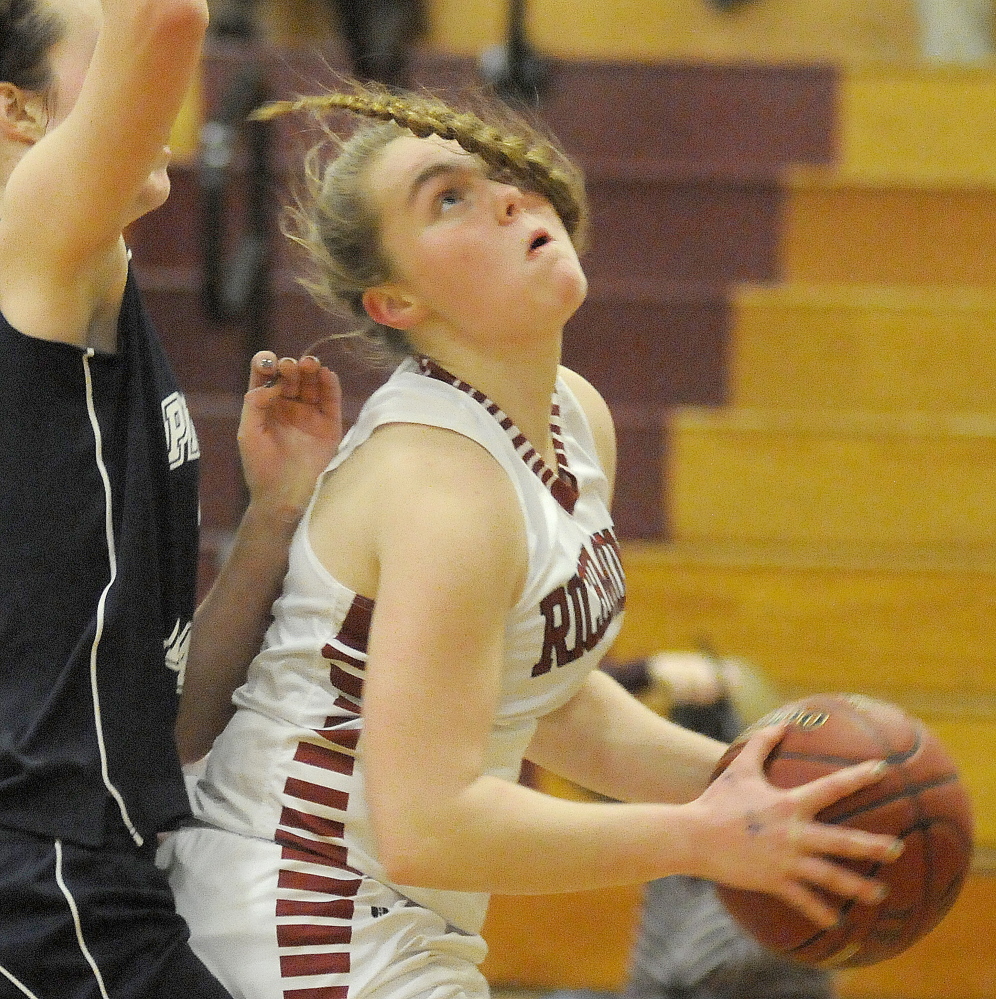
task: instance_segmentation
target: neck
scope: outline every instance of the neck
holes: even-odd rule
[[[452,374],[479,390],[500,407],[526,436],[534,448],[549,461],[553,460],[551,435],[549,430],[551,402],[560,360],[560,339],[558,335],[555,345],[531,349],[476,351],[459,342],[436,343],[430,348],[417,348]]]

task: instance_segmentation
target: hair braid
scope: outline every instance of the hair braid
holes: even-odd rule
[[[497,173],[547,197],[562,220],[568,233],[580,253],[586,247],[588,214],[582,171],[548,138],[523,121],[513,120],[510,112],[504,111],[502,124],[512,123],[508,129],[487,122],[472,112],[454,110],[436,97],[410,93],[401,95],[367,86],[357,88],[356,93],[337,92],[272,103],[254,113],[258,120],[268,120],[290,112],[307,111],[316,114],[336,109],[379,121],[391,121],[422,139],[434,134],[446,140],[456,141],[467,152],[478,156]]]

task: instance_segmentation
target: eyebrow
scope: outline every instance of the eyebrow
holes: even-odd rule
[[[451,162],[438,162],[429,165],[417,174],[410,185],[406,201],[408,207],[413,204],[422,188],[440,175],[472,172],[474,168],[468,164]]]

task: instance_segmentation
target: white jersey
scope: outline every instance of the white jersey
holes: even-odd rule
[[[382,881],[466,933],[479,933],[486,912],[487,895],[390,885],[377,857],[364,795],[362,702],[367,643],[373,603],[339,583],[321,564],[308,541],[309,510],[293,538],[283,593],[274,606],[274,620],[244,684],[233,697],[238,711],[209,754],[206,772],[193,789],[194,812],[201,821],[247,836],[272,840],[294,854],[318,855],[338,872],[355,872]],[[608,486],[585,414],[563,379],[558,379],[550,420],[559,468],[550,468],[501,410],[480,393],[425,359],[408,359],[368,401],[326,473],[345,461],[381,425],[400,422],[435,426],[458,432],[485,447],[506,471],[520,500],[528,547],[528,569],[524,590],[508,617],[502,694],[489,739],[486,772],[511,781],[518,779],[523,755],[540,717],[566,703],[597,664],[619,630],[625,594],[619,550],[608,508]]]

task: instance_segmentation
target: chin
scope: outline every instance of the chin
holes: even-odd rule
[[[570,274],[565,276],[561,289],[564,308],[569,311],[569,315],[573,315],[583,303],[587,296],[588,286],[587,277],[578,267]]]

